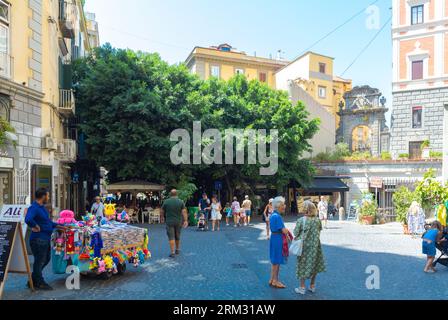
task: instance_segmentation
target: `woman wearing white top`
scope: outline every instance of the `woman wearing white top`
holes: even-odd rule
[[[215,231],[215,226],[217,226],[217,231],[220,231],[220,222],[222,217],[221,214],[221,209],[222,211],[221,205],[218,201],[218,200],[215,195],[212,199],[211,210],[212,227],[212,231]]]

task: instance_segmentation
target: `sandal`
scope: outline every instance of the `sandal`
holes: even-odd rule
[[[285,285],[280,282],[273,283],[273,288],[280,289],[285,289],[286,287]]]

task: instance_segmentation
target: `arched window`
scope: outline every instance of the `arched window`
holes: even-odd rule
[[[371,131],[369,127],[364,125],[360,125],[360,126],[355,127],[352,133],[352,151],[356,152],[357,151],[361,152],[370,151],[371,149]]]
[[[10,115],[11,101],[9,97],[4,95],[1,95],[0,93],[0,116],[4,119],[9,122],[10,120]]]

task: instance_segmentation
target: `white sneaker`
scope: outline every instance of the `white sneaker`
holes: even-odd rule
[[[316,292],[316,288],[315,287],[313,288],[309,287],[308,290],[310,292],[314,294]]]
[[[306,289],[304,288],[296,288],[294,289],[295,293],[302,295],[305,295],[306,293]]]
[[[231,225],[230,224],[226,224],[227,227]]]

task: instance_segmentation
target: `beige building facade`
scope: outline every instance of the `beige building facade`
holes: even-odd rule
[[[0,160],[0,179],[3,171],[9,174],[8,187],[4,189],[4,194],[8,193],[7,203],[26,203],[32,201],[34,189],[45,186],[51,190],[52,208],[56,211],[70,207],[71,197],[77,196],[71,193],[71,180],[70,165],[76,161],[77,154],[76,131],[70,129],[70,123],[75,114],[76,106],[72,86],[72,64],[73,60],[87,54],[91,48],[87,33],[87,25],[81,0],[0,0],[0,104],[3,111],[2,116],[8,120],[15,129],[17,137],[17,147],[3,151],[5,160]],[[8,167],[2,169],[1,165]]]

